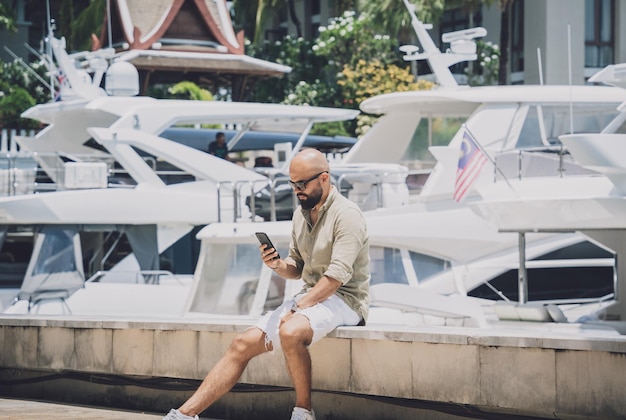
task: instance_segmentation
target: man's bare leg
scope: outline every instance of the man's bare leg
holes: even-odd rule
[[[296,406],[310,410],[312,405],[311,400],[311,384],[312,380],[311,367],[311,358],[307,347],[311,342],[314,335],[307,318],[301,315],[294,315],[288,321],[281,325],[280,330],[281,345],[284,353],[288,370],[293,382],[296,394]]]
[[[230,390],[237,383],[249,361],[254,357],[267,351],[265,344],[265,333],[257,328],[251,328],[239,335],[232,341],[227,351],[224,355],[209,372],[199,387],[195,392],[178,410],[182,413],[189,416],[198,415]]]

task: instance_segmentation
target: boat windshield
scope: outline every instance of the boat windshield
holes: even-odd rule
[[[553,145],[560,145],[559,136],[564,134],[579,133],[599,133],[619,114],[614,104],[573,104],[570,111],[570,105],[535,105],[529,106],[516,146],[519,149],[535,147],[543,147]],[[541,134],[545,131],[545,140]],[[622,125],[621,130],[626,130]]]
[[[440,273],[450,268],[450,262],[442,259],[411,251],[404,249],[372,246],[370,249],[371,284],[391,283],[417,285],[432,276]]]
[[[285,279],[272,273],[269,279],[269,284],[262,283],[261,279],[266,272],[269,274],[269,270],[262,270],[263,265],[257,244],[209,244],[207,249],[202,252],[203,257],[199,262],[196,273],[197,289],[191,305],[190,312],[231,315],[247,315],[254,314],[252,310],[258,290],[266,295],[258,297],[264,302],[259,312],[273,309],[283,302],[285,290]],[[287,249],[277,244],[281,255],[287,255]]]
[[[51,273],[71,272],[77,270],[75,257],[74,242],[73,238],[76,233],[70,230],[56,229],[47,229],[41,250],[36,260],[35,265],[32,271],[32,276],[37,275]]]

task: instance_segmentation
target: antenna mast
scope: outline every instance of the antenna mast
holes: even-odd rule
[[[459,62],[477,60],[475,38],[484,37],[487,33],[485,28],[479,27],[443,34],[442,39],[443,43],[450,43],[450,47],[446,53],[442,53],[432,40],[427,30],[432,29],[432,25],[422,23],[417,17],[415,11],[415,5],[411,4],[408,0],[403,0],[406,7],[411,16],[411,23],[414,30],[423,49],[423,53],[416,53],[420,49],[416,46],[404,46],[400,47],[401,51],[406,53],[403,59],[406,61],[427,60],[439,84],[443,87],[454,87],[459,86],[449,67]]]
[[[46,41],[46,53],[48,56],[51,64],[53,64],[53,57],[51,44],[53,35],[53,24],[51,16],[50,7],[50,1],[46,0],[47,32],[48,30]],[[51,65],[49,72],[50,81],[49,81],[51,101],[55,100],[54,83],[54,73]]]

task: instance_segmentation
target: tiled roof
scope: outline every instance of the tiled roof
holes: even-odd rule
[[[174,0],[167,0],[135,1],[130,0],[118,1],[118,6],[120,11],[122,22],[122,26],[127,34],[129,40],[132,40],[134,27],[138,29],[141,36],[141,41],[144,42],[151,38],[155,32],[161,28],[169,13],[171,13]]]
[[[233,54],[244,54],[243,33],[235,34],[225,0],[113,0],[111,18],[113,28],[112,32],[115,36],[118,27],[124,42],[128,45],[128,49],[138,49],[142,50],[151,48],[161,40],[173,24],[176,26],[176,32],[181,40],[185,41],[184,30],[188,30],[190,34],[189,39],[197,39],[198,33],[206,33],[206,40],[218,45],[211,48],[212,52],[227,52]],[[193,22],[186,21],[176,22],[182,9],[194,16]],[[100,38],[100,45],[106,45],[108,25],[104,25]],[[186,50],[183,43],[178,43],[181,50]]]

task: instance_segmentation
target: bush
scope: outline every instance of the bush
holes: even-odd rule
[[[27,129],[35,128],[39,127],[39,123],[33,120],[20,118],[20,114],[29,108],[35,105],[35,101],[24,88],[16,87],[8,94],[3,97],[0,101],[0,124],[2,128]]]
[[[488,42],[477,40],[476,42],[478,59],[473,66],[469,66],[464,70],[468,78],[468,84],[472,86],[498,85],[498,78],[500,54],[500,50],[498,45]]]

